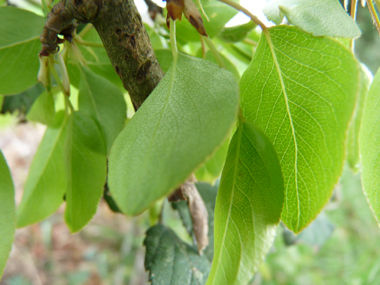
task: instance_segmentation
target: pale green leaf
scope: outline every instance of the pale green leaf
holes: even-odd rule
[[[85,68],[81,68],[81,80],[79,86],[79,93],[78,102],[79,110],[91,117],[98,125],[100,129],[106,145],[107,154],[111,148],[113,142],[124,126],[126,115],[126,104],[122,92],[114,85],[102,76],[100,76]]]
[[[230,42],[238,42],[244,40],[247,36],[249,32],[257,26],[252,20],[247,23],[236,26],[230,27],[226,27],[219,33],[218,37],[220,37],[223,41]]]
[[[206,163],[195,172],[196,177],[198,181],[210,182],[208,183],[213,184],[214,184],[215,180],[220,176],[222,171],[227,154],[229,142],[227,139],[212,157],[206,161]]]
[[[353,116],[351,120],[348,132],[347,145],[347,161],[350,167],[354,172],[358,172],[360,169],[359,139],[359,135],[365,102],[370,85],[371,79],[369,76],[369,71],[365,71],[366,67],[362,66],[359,69],[359,86],[357,94],[357,99],[355,108]]]
[[[325,37],[314,37],[294,27],[282,26],[270,28],[268,32],[272,43],[263,35],[251,64],[240,81],[242,111],[246,120],[253,123],[264,131],[274,145],[279,157],[285,182],[285,201],[282,220],[288,228],[297,233],[309,224],[326,204],[341,173],[345,156],[346,131],[355,105],[358,77],[357,65],[351,52],[335,41]]]
[[[277,24],[280,24],[285,16],[289,22],[305,31],[317,36],[343,37],[352,38],[358,37],[361,33],[358,27],[351,17],[347,14],[341,5],[338,0],[283,0],[270,4],[265,7],[263,11],[267,18]]]
[[[38,122],[43,124],[48,125],[53,122],[55,114],[55,110],[54,99],[52,95],[53,94],[48,94],[46,91],[39,95],[39,96],[32,106],[30,110],[27,115],[27,120]]]
[[[11,249],[14,238],[15,226],[15,209],[14,192],[14,188],[10,172],[7,164],[3,155],[0,150],[0,242],[0,280],[4,269]]]
[[[36,83],[39,66],[38,54],[41,48],[41,44],[39,40],[40,35],[45,22],[45,19],[31,12],[13,7],[0,7],[0,94],[6,95],[11,94],[15,94],[25,90]]]
[[[279,222],[284,198],[284,188],[280,165],[275,151],[271,143],[263,133],[248,123],[241,123],[231,141],[216,200],[214,227],[214,256],[210,275],[206,284],[247,284],[267,254],[274,239]]]
[[[144,26],[148,34],[149,38],[149,39],[154,50],[159,49],[164,49],[168,45],[164,46],[164,41],[162,37],[156,32],[155,28],[151,27],[147,24],[144,23]]]
[[[364,192],[366,195],[371,208],[376,219],[379,224],[380,218],[380,143],[379,145],[380,137],[380,78],[380,70],[378,70],[371,85],[367,98],[364,109],[361,129],[359,137],[361,161],[362,167],[362,181]]]
[[[21,227],[38,222],[42,220],[56,211],[63,201],[63,197],[65,193],[67,185],[67,178],[65,174],[64,158],[66,154],[65,151],[65,140],[67,129],[67,117],[63,111],[56,113],[54,121],[47,129],[32,162],[28,176],[24,187],[24,191],[21,203],[17,210],[17,227]]]
[[[149,271],[150,281],[152,285],[195,285],[204,284],[207,278],[210,268],[210,263],[206,257],[198,254],[197,250],[184,242],[170,229],[160,224],[158,224],[148,230],[146,234],[147,236],[143,243],[146,246],[145,269]]]
[[[218,34],[223,28],[228,21],[237,14],[237,11],[233,8],[223,3],[216,0],[201,0],[202,6],[210,21],[206,19],[202,12],[200,12],[202,17],[204,26],[209,37],[212,38]],[[189,23],[187,19],[183,16],[181,21],[177,21],[176,26],[178,39],[179,39],[185,42],[190,41],[200,41],[200,36],[196,29]],[[232,1],[239,2],[238,0],[234,0]]]
[[[179,53],[177,60],[160,83],[128,123],[116,140],[111,150],[109,170],[109,184],[111,193],[123,212],[130,215],[138,214],[148,207],[155,201],[165,196],[188,177],[225,139],[235,119],[238,102],[238,93],[237,84],[230,73],[210,62]]]
[[[82,112],[75,112],[69,116],[68,131],[66,138],[66,154],[65,158],[66,166],[66,171],[68,187],[66,193],[66,201],[65,220],[71,232],[76,232],[83,228],[91,219],[96,212],[98,204],[103,193],[103,188],[106,181],[107,160],[105,147],[101,133],[93,120]]]
[[[237,83],[240,79],[240,75],[236,67],[235,66],[225,55],[221,54],[220,54],[226,67],[226,69],[232,73]],[[217,64],[217,62],[212,52],[211,51],[207,51],[205,59]],[[200,57],[202,57],[201,53],[199,54],[198,52],[197,56]]]

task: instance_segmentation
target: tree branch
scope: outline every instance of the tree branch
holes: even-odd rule
[[[158,84],[164,75],[164,74],[156,58],[147,33],[142,22],[141,17],[135,5],[133,0],[64,0],[53,7],[52,11],[49,15],[40,39],[43,44],[43,50],[40,54],[45,55],[57,52],[56,48],[59,41],[56,35],[61,34],[70,40],[66,31],[71,29],[75,20],[92,23],[99,34],[105,48],[113,66],[121,79],[125,88],[129,93],[133,104],[136,110],[141,106],[144,101]]]

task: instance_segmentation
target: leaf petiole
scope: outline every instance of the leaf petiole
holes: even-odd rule
[[[211,39],[206,36],[203,36],[203,38],[210,49],[210,50],[214,56],[219,66],[223,68],[226,68],[225,64],[222,58],[216,48]]]
[[[170,18],[170,40],[173,57],[174,62],[176,62],[178,57],[178,52],[176,40],[176,28],[175,21]]]

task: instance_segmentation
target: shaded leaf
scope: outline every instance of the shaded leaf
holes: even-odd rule
[[[180,216],[184,226],[189,234],[192,235],[193,233],[193,225],[190,213],[189,208],[186,201],[180,201],[176,202],[171,202],[171,205],[173,209],[177,210]]]
[[[364,193],[367,197],[370,207],[378,223],[380,220],[380,146],[379,142],[380,132],[380,122],[379,118],[380,110],[380,71],[378,70],[374,78],[369,91],[363,113],[362,124],[359,139],[362,169],[362,181]]]
[[[248,123],[241,123],[231,141],[218,192],[215,209],[214,248],[214,257],[210,274],[207,284],[247,284],[267,254],[274,239],[280,218],[284,196],[284,188],[280,165],[275,151],[271,143],[263,133]]]
[[[27,120],[38,122],[43,124],[48,125],[54,121],[55,111],[54,99],[52,95],[53,94],[48,94],[46,91],[39,95],[39,96],[32,106],[30,110],[27,115]]]
[[[350,167],[354,172],[358,172],[360,168],[359,140],[359,133],[361,125],[364,107],[368,91],[370,86],[371,80],[368,74],[369,71],[364,71],[365,67],[361,66],[359,69],[359,86],[357,94],[357,99],[353,117],[352,117],[349,128],[347,142],[347,160]]]
[[[205,256],[200,256],[195,248],[190,246],[178,238],[173,231],[160,224],[158,224],[148,230],[143,244],[146,246],[145,269],[149,270],[150,280],[153,285],[175,285],[179,284],[184,285],[189,285],[204,284],[207,278],[210,268],[210,263]]]
[[[0,83],[0,94],[4,95],[15,94],[19,93],[30,87],[36,83],[39,66],[38,54],[41,48],[39,37],[45,22],[45,19],[31,12],[13,7],[6,6],[0,8]],[[14,19],[23,19],[17,20]]]
[[[285,193],[285,202],[281,219],[289,229],[297,233],[309,224],[317,215],[327,202],[342,171],[345,156],[346,132],[355,104],[358,76],[357,65],[351,52],[335,41],[325,37],[314,37],[294,27],[282,26],[269,28],[270,41],[263,35],[251,64],[242,77],[240,84],[242,94],[241,103],[243,114],[246,120],[253,123],[264,131],[273,144],[278,154],[284,177]]]
[[[179,54],[173,65],[164,78],[128,123],[115,141],[111,150],[109,169],[109,182],[110,190],[115,200],[123,212],[129,215],[134,215],[140,213],[155,201],[165,196],[187,178],[214,150],[226,137],[235,119],[237,108],[238,92],[236,83],[229,72],[209,62],[185,55]]]
[[[218,35],[218,37],[227,42],[238,42],[244,40],[247,36],[249,32],[257,26],[253,21],[248,21],[250,22],[241,25],[230,27],[224,27]]]
[[[83,228],[91,219],[96,212],[98,204],[103,193],[103,187],[106,181],[107,161],[105,146],[100,131],[93,120],[81,112],[75,112],[69,116],[68,127],[68,131],[65,142],[67,153],[65,158],[66,162],[66,172],[68,183],[68,187],[66,193],[66,201],[65,220],[71,232],[76,232]]]
[[[321,212],[318,216],[310,225],[303,230],[296,236],[290,231],[285,228],[284,234],[285,244],[289,245],[301,242],[306,243],[312,246],[317,246],[318,248],[322,247],[325,242],[329,239],[333,232],[335,227],[324,212]]]
[[[201,0],[202,6],[210,21],[209,22],[201,12],[201,14],[206,31],[209,37],[212,38],[218,34],[223,28],[228,21],[237,14],[237,11],[233,8],[225,4],[215,0]],[[199,33],[197,31],[186,19],[182,19],[182,21],[177,21],[176,25],[177,33],[177,38],[186,42],[189,41],[199,41],[200,39]],[[232,1],[239,2],[238,0],[234,0]]]
[[[83,112],[93,119],[98,125],[100,129],[106,145],[107,153],[109,152],[113,142],[124,126],[126,115],[126,104],[122,92],[114,85],[106,79],[85,68],[81,68],[81,80],[79,86],[79,91],[78,104],[79,110]]]
[[[65,139],[67,131],[67,117],[63,111],[56,113],[54,121],[47,129],[35,155],[33,159],[27,179],[24,187],[24,191],[21,203],[17,210],[17,227],[21,227],[41,221],[56,211],[63,201],[63,197],[66,191],[68,179],[65,173],[65,166],[64,157],[66,156],[65,149]]]
[[[163,71],[166,73],[169,69],[173,61],[173,56],[171,51],[167,49],[158,49],[160,50],[155,50],[155,54],[158,61]]]
[[[15,209],[14,192],[14,188],[10,172],[7,164],[3,155],[0,150],[0,242],[0,280],[11,250],[14,238],[15,228]]]
[[[361,33],[358,27],[351,17],[347,14],[341,5],[338,0],[319,0],[315,1],[305,0],[283,0],[270,4],[265,7],[263,11],[267,18],[277,24],[280,24],[285,16],[290,23],[315,36],[320,36],[341,37],[354,38],[360,36]]]

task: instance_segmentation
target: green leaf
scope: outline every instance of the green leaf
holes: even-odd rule
[[[187,178],[214,150],[226,137],[235,119],[238,103],[238,93],[237,84],[230,73],[210,62],[182,54],[179,54],[172,67],[135,115],[131,119],[115,141],[110,153],[109,176],[109,184],[111,193],[123,212],[129,215],[134,215],[140,213],[155,201],[165,196]]]
[[[346,131],[355,105],[358,77],[357,65],[351,52],[335,41],[325,37],[314,37],[294,27],[282,26],[268,29],[269,42],[263,34],[253,60],[240,81],[242,111],[246,120],[253,123],[264,131],[274,145],[280,160],[285,183],[285,201],[282,220],[287,227],[294,232],[299,232],[313,220],[327,202],[342,171],[345,155]]]
[[[189,208],[187,204],[187,201],[180,201],[176,202],[171,202],[171,205],[173,209],[177,210],[179,214],[182,221],[183,225],[189,234],[190,235],[194,234],[193,233],[193,224]]]
[[[148,34],[149,38],[149,39],[154,50],[159,49],[163,49],[164,47],[162,37],[157,33],[155,29],[144,23],[144,26]]]
[[[380,110],[380,68],[376,74],[370,88],[365,105],[363,114],[362,123],[359,140],[362,168],[362,181],[364,192],[366,195],[371,209],[378,223],[380,224],[380,147],[379,141],[380,133],[380,122],[379,118]]]
[[[354,172],[358,172],[360,169],[360,164],[359,141],[359,135],[365,102],[370,85],[371,79],[368,74],[370,72],[365,70],[366,67],[362,66],[359,69],[359,86],[357,94],[357,100],[353,116],[351,120],[348,133],[347,144],[347,160],[350,167]]]
[[[219,33],[218,37],[227,42],[238,42],[244,40],[247,36],[249,32],[257,26],[253,21],[248,21],[250,22],[241,25],[230,27],[226,27]]]
[[[54,121],[55,111],[54,99],[52,95],[53,94],[49,94],[45,91],[39,96],[32,106],[32,107],[28,113],[26,118],[31,121],[35,121],[43,124],[48,125]]]
[[[126,104],[122,92],[113,84],[103,77],[98,75],[87,69],[81,67],[81,80],[79,86],[79,93],[78,102],[79,110],[91,117],[98,125],[100,129],[106,145],[107,153],[110,151],[112,144],[124,126],[126,115]]]
[[[227,5],[216,0],[201,0],[202,5],[210,21],[206,19],[202,12],[200,12],[202,17],[204,26],[209,37],[212,38],[218,34],[223,28],[228,21],[237,14],[237,11],[233,8]],[[176,25],[177,33],[177,38],[185,42],[192,41],[200,41],[200,35],[196,30],[188,21],[184,16],[181,21],[177,21]],[[234,0],[232,1],[239,2],[238,0]]]
[[[107,159],[105,148],[101,133],[93,120],[82,112],[75,112],[69,116],[68,131],[66,138],[65,145],[67,151],[65,159],[66,161],[66,171],[68,187],[66,193],[66,201],[65,220],[71,232],[76,232],[83,228],[91,219],[96,212],[98,204],[103,193],[103,187],[106,181]]]
[[[297,236],[286,228],[284,230],[284,239],[286,244],[289,245],[302,242],[308,244],[312,246],[316,246],[319,248],[323,246],[328,239],[329,239],[333,232],[335,227],[324,212],[321,212],[315,220],[306,228],[299,234]]]
[[[213,156],[208,160],[207,160],[205,164],[195,172],[196,177],[198,181],[202,181],[207,182],[211,184],[214,184],[215,180],[220,176],[224,165],[227,154],[229,142],[229,140],[226,140]]]
[[[280,165],[275,151],[271,143],[263,133],[248,123],[241,123],[231,141],[217,196],[215,209],[214,248],[214,256],[210,275],[206,284],[247,284],[267,254],[274,239],[280,218],[284,195],[284,188]]]
[[[145,269],[149,271],[150,281],[152,285],[175,285],[179,284],[184,285],[191,285],[204,284],[207,278],[210,268],[210,263],[205,256],[200,256],[195,248],[190,246],[178,238],[174,232],[168,228],[160,224],[157,224],[148,230],[146,234],[147,236],[143,243],[146,246]]]
[[[12,7],[0,7],[0,83],[0,94],[7,95],[12,94],[16,94],[30,87],[36,83],[39,66],[38,54],[41,48],[41,44],[39,40],[40,35],[45,22],[45,19],[31,12]]]
[[[171,51],[167,49],[158,49],[160,50],[155,50],[155,54],[158,61],[163,71],[166,73],[169,69],[173,61],[173,56]]]
[[[66,156],[65,149],[65,139],[67,131],[67,117],[63,111],[56,113],[54,121],[47,129],[43,138],[33,159],[27,179],[24,187],[24,191],[21,203],[17,210],[17,227],[21,227],[38,222],[42,220],[56,211],[63,201],[63,197],[67,187],[67,177],[65,173],[64,157]]]
[[[82,45],[78,44],[79,49],[86,60],[88,66],[92,71],[101,76],[104,77],[120,88],[123,88],[122,82],[116,72],[111,63],[105,48],[95,47],[86,47]],[[71,59],[67,63],[67,67],[70,79],[70,83],[77,88],[79,88],[80,80],[81,76],[80,71],[77,66]],[[102,42],[96,30],[93,28],[82,38],[83,40],[96,43],[102,43]]]
[[[290,23],[315,36],[320,36],[341,37],[354,38],[360,36],[361,33],[358,27],[351,17],[347,14],[341,5],[338,0],[320,0],[316,1],[304,0],[284,0],[270,4],[265,7],[263,11],[267,18],[277,24],[280,24],[285,16]]]
[[[9,254],[11,250],[14,238],[15,228],[15,209],[14,192],[14,188],[10,172],[7,164],[3,155],[0,150],[0,241],[0,280],[3,273]]]

